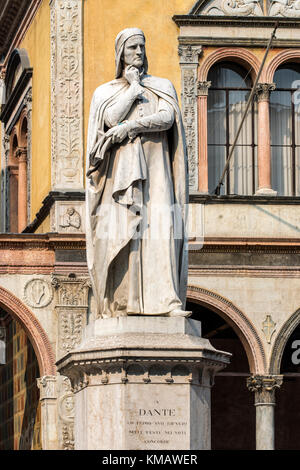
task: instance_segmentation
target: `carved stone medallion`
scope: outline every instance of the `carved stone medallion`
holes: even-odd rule
[[[26,283],[24,290],[24,299],[26,303],[32,307],[37,308],[41,308],[45,307],[52,301],[53,297],[53,290],[50,284],[44,280],[39,278],[35,278],[37,279],[32,279]]]

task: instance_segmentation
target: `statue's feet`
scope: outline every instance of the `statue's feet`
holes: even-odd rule
[[[168,314],[169,317],[190,317],[192,315],[192,311],[185,311],[181,309],[175,309],[171,311]]]

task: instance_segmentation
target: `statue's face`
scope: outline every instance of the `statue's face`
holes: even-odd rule
[[[126,41],[124,46],[123,59],[124,68],[129,65],[136,66],[134,67],[140,68],[144,65],[145,49],[145,43],[144,39],[141,35],[133,36]]]

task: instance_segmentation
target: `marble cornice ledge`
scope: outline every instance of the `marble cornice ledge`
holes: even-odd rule
[[[300,205],[300,196],[254,196],[234,195],[234,194],[225,196],[220,194],[220,196],[209,194],[202,194],[194,191],[193,193],[191,190],[189,197],[189,202],[195,204],[195,203],[210,204],[246,204],[253,205],[258,204],[281,205]]]
[[[190,15],[174,15],[172,18],[175,23],[179,26],[207,25],[226,26],[244,26],[253,28],[254,27],[274,27],[274,24],[279,21],[280,28],[300,28],[300,18],[266,17],[267,16],[259,17],[248,16],[244,17],[224,16],[211,15],[213,16],[205,15]]]
[[[212,386],[214,374],[230,362],[231,354],[222,351],[218,351],[213,348],[207,339],[199,338],[189,339],[187,335],[179,334],[128,334],[104,336],[100,339],[90,340],[58,360],[56,364],[60,373],[70,378],[74,391],[79,391],[93,381],[93,376],[97,375],[102,386],[111,383],[125,383],[129,382],[136,383],[141,382],[148,383],[154,380],[169,383],[179,383],[188,381],[197,384],[201,383],[203,375],[209,376],[208,386]]]

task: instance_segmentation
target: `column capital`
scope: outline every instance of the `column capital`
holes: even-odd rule
[[[201,55],[202,51],[202,46],[200,45],[183,44],[179,44],[178,49],[178,54],[180,58],[179,62],[181,63],[179,64],[191,64],[198,65],[199,56]]]
[[[15,155],[19,162],[27,162],[27,148],[25,147],[18,147]]]
[[[57,398],[57,389],[56,391],[57,377],[55,376],[44,376],[42,377],[37,379],[37,385],[40,391],[40,399],[41,401],[45,399],[52,399],[52,400]]]
[[[283,382],[283,375],[255,375],[247,379],[247,386],[250,392],[255,392],[255,405],[275,405],[275,390],[279,388]]]
[[[256,94],[258,101],[258,102],[263,101],[269,101],[271,91],[275,90],[276,86],[275,83],[258,83],[256,89]]]
[[[211,85],[211,81],[198,81],[197,84],[197,96],[207,96],[208,94],[208,89],[209,89]]]

